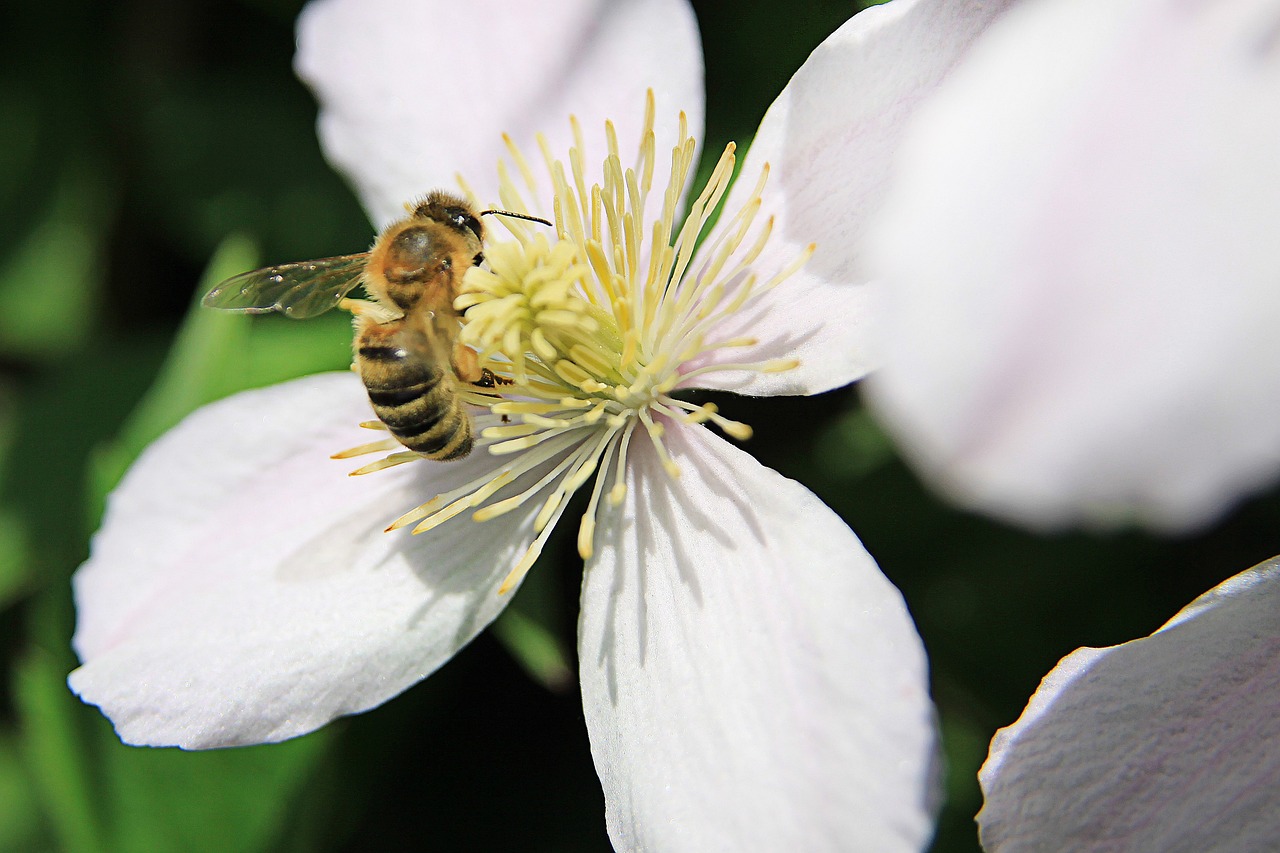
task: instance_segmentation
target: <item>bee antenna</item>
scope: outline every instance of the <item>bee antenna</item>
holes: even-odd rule
[[[481,211],[479,215],[500,215],[539,223],[554,228],[553,223],[543,218],[531,215],[498,209],[491,209],[489,210]]]

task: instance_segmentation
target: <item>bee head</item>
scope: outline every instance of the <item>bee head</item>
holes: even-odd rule
[[[465,237],[481,244],[484,238],[484,229],[478,217],[469,205],[463,199],[438,190],[429,194],[426,199],[415,206],[413,210],[413,218],[433,220],[445,225]]]

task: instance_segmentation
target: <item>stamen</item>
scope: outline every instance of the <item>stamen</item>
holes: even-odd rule
[[[529,435],[540,430],[541,426],[528,423],[514,424],[487,428],[480,433],[485,439],[504,439]]]
[[[744,423],[727,419],[718,414],[718,408],[715,403],[710,402],[698,407],[685,401],[666,398],[665,402],[670,406],[684,409],[686,413],[682,416],[666,407],[655,407],[672,417],[690,423],[704,423],[709,421],[715,424],[728,435],[740,441],[749,440],[753,434],[752,428]]]
[[[652,184],[656,145],[655,142],[656,100],[652,89],[647,89],[646,94],[645,111],[641,141],[638,151],[635,170],[640,176],[640,186],[646,195]],[[686,115],[681,111],[679,118],[680,123],[679,138],[686,137]],[[644,207],[644,194],[638,203],[632,203],[637,216],[642,218]]]
[[[532,169],[520,149],[509,134],[503,133],[502,138],[506,148],[516,166],[529,193],[536,196],[537,192],[537,184]],[[509,181],[500,181],[500,186],[508,185]],[[502,199],[504,205],[509,203],[507,199]],[[519,208],[523,210],[528,208]]]
[[[576,463],[578,455],[570,455],[565,458],[533,485],[518,494],[481,508],[474,513],[473,519],[478,522],[482,522],[506,513],[520,506],[549,483],[558,477],[572,465]]]
[[[604,441],[604,455],[600,463],[600,475],[596,477],[586,510],[583,515],[580,523],[577,544],[580,557],[585,560],[590,559],[593,553],[595,522],[595,517],[605,478],[603,473],[607,470],[618,442],[612,440],[617,436],[617,429],[606,434]]]
[[[542,552],[546,542],[567,505],[561,504],[556,511],[554,516],[550,518],[527,550],[525,554],[500,585],[498,593],[503,596],[522,580]]]
[[[765,287],[770,290],[795,273],[806,264],[816,250],[817,246],[815,243],[809,243],[801,254],[785,267],[766,283]]]
[[[392,450],[401,445],[394,439],[384,439],[379,441],[357,446],[331,455],[330,459],[345,459],[376,452]]]
[[[682,280],[696,245],[697,240],[712,212],[727,190],[735,159],[734,155],[735,145],[729,142],[717,163],[707,184],[690,207],[688,215],[676,241],[678,252],[676,263],[669,277],[675,281]]]
[[[620,504],[625,496],[627,488],[625,480],[625,463],[630,441],[634,431],[635,419],[628,421],[618,448],[618,453],[614,477],[614,484],[610,491],[609,500],[611,505],[616,506]]]
[[[454,177],[455,181],[463,192],[464,196],[474,205],[479,206],[476,204],[477,196],[471,186],[460,172],[455,172]],[[406,203],[405,207],[407,212],[412,213],[412,206]]]
[[[349,472],[349,476],[358,476],[382,470],[402,464],[419,460],[423,458],[419,453],[408,451],[393,454]]]
[[[645,427],[648,433],[661,462],[668,475],[674,479],[679,477],[681,472],[679,467],[670,456],[661,439],[664,430],[660,424],[654,422],[647,409],[641,409],[638,413],[639,418]]]
[[[526,454],[515,458],[494,475],[481,476],[461,486],[436,496],[422,505],[404,514],[389,527],[388,531],[403,527],[429,515],[436,507],[452,501],[460,496],[469,494],[484,486],[492,478],[505,477],[508,482],[513,482],[522,475],[537,468],[571,446],[578,440],[578,436],[568,435],[561,435],[548,442],[535,453]]]
[[[777,359],[767,361],[751,363],[728,363],[707,365],[687,372],[682,375],[682,381],[704,374],[735,371],[741,371],[765,373],[778,373],[796,369],[800,364],[799,359]]]
[[[488,451],[494,455],[505,455],[529,450],[544,442],[564,434],[560,431],[550,430],[544,430],[541,432],[496,443],[490,446]]]
[[[563,503],[582,486],[595,470],[600,455],[611,435],[607,432],[594,444],[581,446],[573,456],[569,472],[561,481],[547,499],[534,520],[534,532],[541,532],[553,517],[558,518]]]
[[[607,389],[603,387],[595,387],[601,384],[588,374],[578,365],[565,359],[556,363],[554,369],[556,374],[572,386],[577,387],[589,394]]]
[[[739,337],[727,339],[718,343],[704,346],[700,348],[701,352],[705,352],[718,349],[750,347],[758,345],[760,339],[752,337]]]
[[[478,506],[512,480],[505,472],[495,477],[473,493],[457,500],[439,510],[428,515],[414,527],[412,533],[416,535],[427,531],[471,508]]]

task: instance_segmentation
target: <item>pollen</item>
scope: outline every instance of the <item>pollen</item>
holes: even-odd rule
[[[417,534],[465,512],[481,523],[536,500],[532,544],[498,589],[503,594],[515,587],[535,562],[573,494],[595,478],[578,533],[578,549],[584,560],[593,554],[597,512],[602,500],[617,506],[626,496],[626,459],[634,440],[647,440],[670,477],[681,475],[663,440],[668,428],[711,423],[735,440],[750,438],[750,427],[722,416],[714,403],[694,404],[676,396],[711,370],[772,372],[794,368],[795,360],[688,366],[709,351],[751,347],[753,338],[716,336],[717,328],[797,270],[814,250],[812,246],[787,266],[762,278],[755,265],[771,234],[774,220],[761,214],[761,196],[769,171],[765,166],[739,208],[725,212],[713,238],[707,226],[729,187],[736,159],[733,143],[721,153],[704,188],[690,203],[682,223],[676,217],[698,150],[681,113],[678,142],[670,152],[670,177],[666,187],[653,187],[657,159],[653,92],[649,92],[638,157],[625,167],[614,127],[608,122],[600,182],[588,184],[588,156],[579,124],[571,119],[575,142],[565,162],[554,157],[543,137],[537,141],[554,196],[553,211],[533,211],[525,199],[539,197],[534,168],[510,139],[505,140],[515,169],[499,166],[501,204],[510,212],[552,215],[555,229],[515,219],[502,220],[512,239],[490,241],[485,250],[487,266],[470,269],[454,305],[465,317],[460,339],[478,353],[479,363],[500,380],[496,388],[463,391],[464,399],[475,406],[476,449],[502,459],[497,470],[432,499],[397,519],[389,529],[411,526]],[[382,441],[360,446],[340,456],[393,449]],[[359,474],[402,462],[402,453],[359,469]]]

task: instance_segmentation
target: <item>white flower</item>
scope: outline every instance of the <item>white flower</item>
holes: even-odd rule
[[[901,599],[845,524],[812,495],[709,431],[706,420],[739,437],[746,428],[677,396],[685,386],[763,393],[815,393],[859,379],[871,361],[865,343],[870,288],[859,272],[860,235],[904,119],[1002,5],[896,1],[855,17],[818,50],[768,113],[720,219],[694,251],[705,217],[728,183],[731,149],[679,233],[675,225],[701,119],[700,60],[691,12],[675,0],[531,7],[527,4],[322,1],[303,13],[298,67],[322,100],[321,137],[331,158],[352,176],[373,219],[383,224],[404,200],[463,176],[476,199],[555,214],[559,243],[540,226],[508,222],[516,241],[490,242],[491,272],[469,275],[467,338],[518,384],[476,421],[482,440],[462,462],[395,464],[353,479],[331,452],[360,443],[358,423],[371,419],[365,393],[352,375],[323,375],[237,396],[200,410],[146,451],[112,497],[90,559],[77,575],[76,693],[104,709],[126,742],[199,748],[282,740],[380,704],[439,667],[499,613],[574,490],[596,476],[579,540],[585,560],[578,660],[586,717],[614,844],[621,850],[917,850],[932,830],[934,735],[922,647]],[[540,151],[547,170],[522,167],[519,151]]]
[[[921,470],[964,504],[1037,526],[1136,520],[1163,529],[1207,523],[1280,473],[1280,242],[1274,238],[1280,207],[1280,1],[1232,0],[1201,4],[1167,0],[1045,0],[1021,5],[991,29],[910,128],[883,226],[868,247],[894,298],[884,326],[886,368],[867,383],[869,395]]]
[[[984,848],[992,853],[1047,850],[1096,851],[1249,851],[1274,849],[1280,830],[1280,716],[1275,713],[1280,694],[1280,558],[1274,558],[1200,596],[1152,636],[1107,649],[1082,648],[1063,659],[1045,679],[1018,721],[997,734],[981,776],[986,801],[979,817]]]

